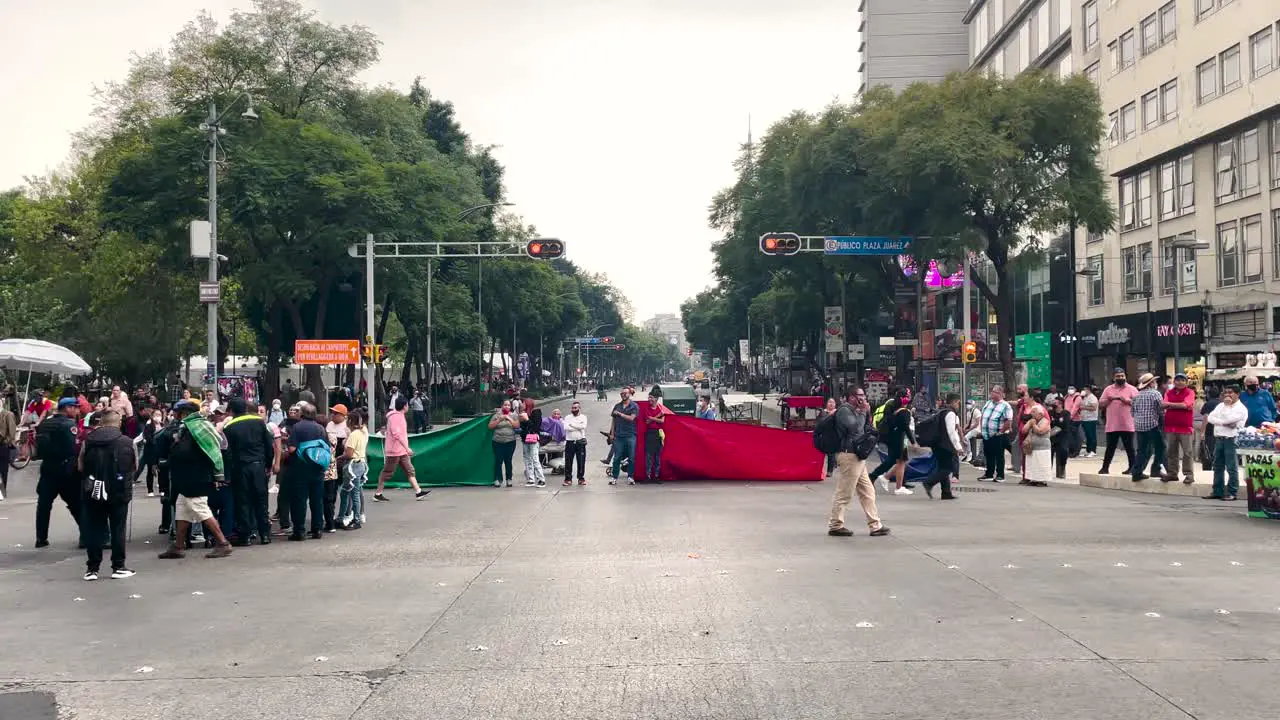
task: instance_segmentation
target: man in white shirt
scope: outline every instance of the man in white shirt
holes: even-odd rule
[[[580,486],[586,486],[585,476],[587,436],[587,417],[582,413],[580,403],[575,400],[571,406],[570,415],[563,420],[566,442],[565,446],[564,485],[571,485],[575,461],[577,468],[577,481]]]
[[[1204,499],[1228,501],[1237,501],[1238,481],[1238,466],[1235,441],[1239,430],[1247,425],[1248,410],[1239,400],[1239,388],[1233,385],[1224,389],[1222,393],[1222,402],[1211,411],[1206,421],[1212,425],[1214,437],[1213,490],[1211,494],[1204,496]],[[1227,481],[1224,487],[1224,470],[1227,477]]]
[[[932,487],[940,484],[942,488],[941,499],[946,500],[956,499],[952,492],[951,482],[952,476],[958,477],[960,469],[960,458],[965,454],[965,445],[960,433],[958,413],[960,409],[962,399],[959,394],[952,393],[947,396],[942,413],[943,432],[937,443],[932,448],[935,464],[935,471],[924,482],[925,493],[932,499]]]
[[[128,418],[133,416],[133,406],[128,396],[127,396],[118,385],[112,388],[109,404],[109,408],[119,413],[122,418]]]

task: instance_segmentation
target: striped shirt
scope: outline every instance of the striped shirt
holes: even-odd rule
[[[1002,428],[1004,423],[1012,420],[1013,411],[1010,405],[1002,399],[999,403],[989,401],[982,407],[980,423],[981,434],[984,439],[989,439],[1003,432]]]

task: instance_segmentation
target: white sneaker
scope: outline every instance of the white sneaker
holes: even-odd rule
[[[135,576],[136,572],[127,568],[120,568],[112,571],[111,579],[125,579]]]
[[[882,476],[878,479],[881,489],[885,492],[889,492],[890,490],[887,476]]]
[[[155,497],[155,496],[154,492],[148,492],[146,496],[150,498]]]
[[[279,486],[272,486],[268,491],[269,494],[278,494],[279,490]]]
[[[352,523],[354,519],[354,513],[348,512],[343,516],[342,521],[342,525],[348,525]]]
[[[608,482],[609,485],[614,486],[617,484],[617,481],[611,478]]]
[[[503,484],[501,480],[496,480],[493,484],[494,487],[502,487],[502,483]]]
[[[87,571],[82,578],[86,581],[94,581],[98,580],[99,574],[95,571]]]
[[[360,523],[363,525],[366,521],[366,515],[363,513],[361,513],[360,518]]]
[[[536,481],[532,479],[528,479],[525,484],[527,486],[532,487],[536,485]]]
[[[901,488],[897,488],[893,491],[895,495],[912,495],[913,491],[907,488],[903,487]]]
[[[635,479],[633,478],[628,478],[628,485],[635,485],[636,483]]]

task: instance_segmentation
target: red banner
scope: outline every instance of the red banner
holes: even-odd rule
[[[820,481],[825,457],[814,448],[811,433],[700,419],[670,414],[668,409],[664,429],[665,441],[661,459],[660,478],[666,480],[807,481]],[[641,429],[637,442],[635,478],[644,477],[644,433]],[[650,410],[647,402],[642,402],[638,426],[642,428]]]

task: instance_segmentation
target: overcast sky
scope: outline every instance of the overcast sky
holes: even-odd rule
[[[677,312],[680,302],[712,283],[710,245],[717,234],[706,226],[707,207],[713,194],[733,180],[732,160],[746,136],[749,114],[757,137],[769,124],[797,108],[817,110],[835,98],[849,99],[857,89],[857,0],[447,0],[307,0],[326,22],[367,25],[382,39],[382,60],[363,79],[404,89],[419,74],[433,93],[455,103],[459,120],[476,143],[501,145],[495,153],[507,168],[508,195],[518,213],[544,235],[565,239],[570,257],[588,270],[606,272],[633,302],[638,322],[660,312]],[[93,84],[126,76],[130,53],[167,47],[171,36],[202,7],[224,22],[233,7],[248,8],[248,0],[0,0],[0,175],[0,189],[56,168],[67,159],[71,134],[89,123]]]

